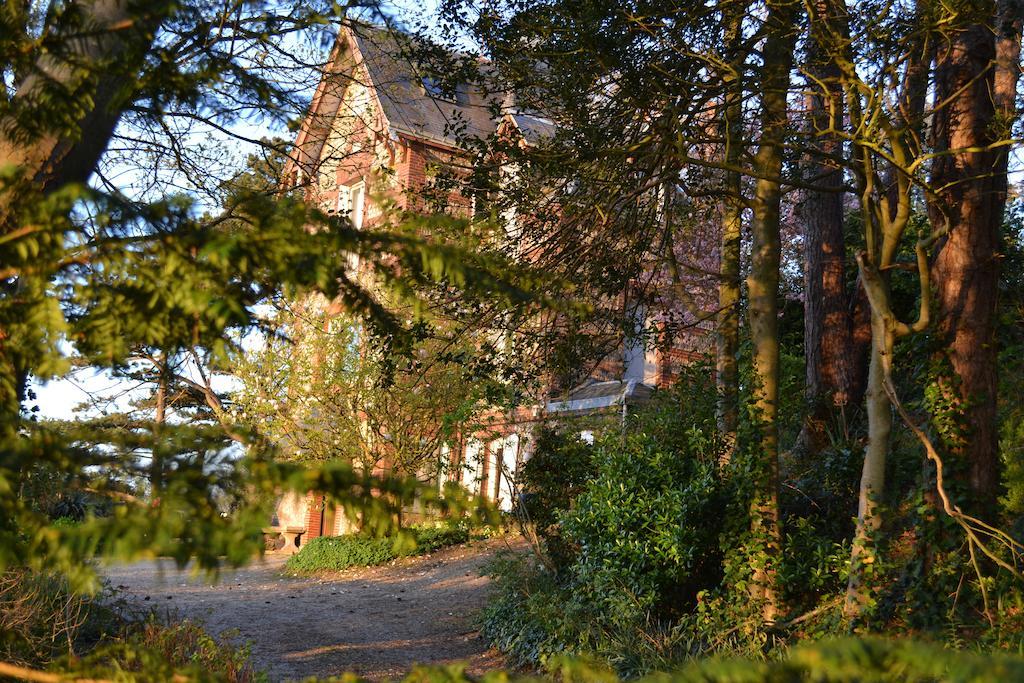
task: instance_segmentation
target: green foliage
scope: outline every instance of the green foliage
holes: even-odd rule
[[[813,680],[842,682],[869,681],[902,681],[923,683],[934,681],[978,682],[1015,680],[1024,675],[1024,660],[1015,656],[958,652],[934,645],[906,640],[871,638],[846,638],[797,647],[784,659],[775,662],[732,660],[714,660],[692,664],[669,676],[653,678],[674,682],[703,681],[766,683]]]
[[[395,550],[396,541],[391,538],[376,538],[354,535],[316,537],[303,544],[299,552],[289,558],[286,564],[286,570],[297,573],[309,573],[319,571],[336,571],[355,566],[369,566],[383,564],[397,558]]]
[[[895,682],[931,683],[936,682],[963,683],[995,683],[1021,679],[1024,675],[1024,658],[1004,653],[983,653],[952,650],[935,644],[902,639],[867,638],[825,640],[795,647],[781,659],[769,661],[759,658],[711,658],[690,663],[670,671],[653,674],[639,679],[645,683],[795,683],[807,681],[827,681],[832,683]],[[552,656],[547,667],[563,681],[616,681],[621,680],[597,663]],[[435,678],[414,678],[418,681],[451,681],[439,672],[434,672]]]
[[[693,662],[671,671],[653,674],[639,679],[640,683],[799,683],[809,681],[838,683],[999,683],[1024,679],[1024,658],[1012,655],[956,651],[928,643],[909,640],[872,638],[843,638],[797,647],[777,661],[736,658],[718,658]],[[104,662],[101,656],[79,661],[73,672],[103,675],[115,680],[169,680],[173,669],[160,665],[162,653],[176,658],[182,673],[197,682],[222,681],[244,683],[266,679],[244,664],[244,651],[222,647],[191,623],[159,630],[137,640],[133,651],[121,651],[122,662]],[[438,667],[418,666],[400,680],[404,683],[531,683],[554,679],[569,683],[618,683],[623,680],[595,661],[553,656],[547,667],[549,676],[542,678],[494,670],[480,677],[468,675],[461,663]],[[361,683],[366,680],[350,673],[323,681]]]
[[[718,457],[721,446],[714,421],[715,392],[709,389],[707,368],[697,368],[684,376],[673,390],[657,393],[651,403],[629,417],[625,431],[611,428],[590,446],[573,437],[549,431],[541,435],[534,458],[524,468],[528,508],[543,542],[544,560],[503,561],[492,569],[499,590],[484,616],[484,633],[518,662],[544,662],[559,653],[594,656],[615,666],[619,672],[634,674],[665,666],[694,651],[700,636],[696,625],[681,618],[698,610],[704,594],[718,586],[722,578],[724,524],[732,517],[736,493],[731,479],[721,477]]]
[[[686,449],[674,449],[647,433],[607,436],[595,445],[596,472],[563,519],[565,535],[581,549],[573,569],[574,583],[583,598],[594,603],[603,614],[661,614],[691,606],[698,590],[716,583],[720,557],[717,551],[719,528],[718,514],[724,507],[715,458],[705,451],[706,441],[700,432],[693,431]]]
[[[1024,531],[1024,402],[1018,400],[1024,388],[1021,383],[1024,378],[1024,204],[1018,201],[1011,205],[1006,226],[1004,253],[1001,265],[1003,274],[999,299],[999,382],[1000,452],[1004,468],[1004,481],[1006,492],[1004,507],[1014,518],[1018,539]]]
[[[361,534],[316,537],[303,544],[298,553],[290,557],[285,566],[286,571],[297,573],[312,573],[322,571],[338,571],[352,567],[372,566],[384,564],[400,557],[430,553],[445,547],[469,542],[469,528],[464,525],[448,525],[439,527],[422,526],[409,528],[392,536],[378,537]]]
[[[518,556],[509,554],[498,556],[488,567],[488,572],[496,586],[496,591],[482,613],[482,634],[495,646],[508,655],[513,666],[534,666],[547,663],[554,656],[570,651],[579,651],[582,647],[583,628],[588,623],[565,581],[531,556]]]
[[[428,554],[445,547],[466,543],[470,540],[471,533],[469,527],[464,524],[453,524],[455,525],[413,527],[412,531],[416,545],[415,554]]]
[[[437,328],[421,320],[409,329],[410,348],[395,350],[375,335],[373,329],[352,316],[324,313],[325,302],[309,297],[279,312],[269,323],[278,334],[265,340],[262,346],[236,358],[231,370],[239,385],[230,398],[232,418],[267,441],[284,444],[279,457],[310,463],[338,460],[357,464],[368,472],[385,464],[390,471],[430,479],[441,472],[439,453],[443,445],[454,440],[455,434],[477,430],[486,389],[467,375],[467,369],[448,354],[468,350],[470,337],[446,343]]]
[[[201,624],[190,620],[179,621],[169,625],[151,619],[143,623],[130,626],[126,634],[118,639],[101,645],[83,657],[63,659],[55,664],[63,670],[98,674],[118,680],[135,681],[173,680],[181,676],[191,681],[205,681],[225,683],[264,683],[269,680],[264,673],[256,669],[249,660],[250,652],[247,646],[237,646],[230,643],[231,632],[216,638],[207,633]]]
[[[531,302],[538,276],[495,252],[469,254],[458,240],[433,240],[431,229],[465,235],[470,222],[445,216],[411,217],[395,209],[363,231],[292,192],[278,193],[287,146],[272,140],[242,140],[234,123],[289,122],[308,109],[307,95],[321,76],[322,38],[333,37],[338,24],[349,21],[345,4],[322,0],[299,4],[248,0],[231,7],[190,0],[181,2],[62,2],[37,15],[14,5],[0,13],[0,53],[4,53],[0,125],[0,281],[0,571],[11,568],[60,573],[77,591],[99,588],[91,560],[168,556],[206,570],[247,562],[260,553],[270,500],[287,491],[321,491],[349,508],[360,508],[369,527],[386,532],[400,508],[415,499],[441,510],[462,506],[457,496],[441,496],[415,481],[365,476],[343,463],[304,468],[279,462],[288,444],[235,419],[210,379],[243,351],[243,343],[266,332],[265,313],[281,301],[319,295],[376,333],[389,348],[408,350],[411,330],[433,295],[475,292],[501,310]],[[35,416],[31,383],[59,377],[74,366],[151,388],[128,412],[92,411],[71,422],[44,422]],[[350,278],[352,257],[375,271],[371,283]],[[156,409],[158,393],[182,409],[169,415]],[[59,514],[81,518],[73,527],[50,523]],[[247,169],[238,168],[239,152],[252,152]],[[94,36],[84,54],[81,35]],[[108,150],[116,128],[120,143]]]
[[[546,555],[556,568],[565,568],[575,558],[575,547],[562,533],[562,519],[596,471],[592,446],[582,440],[574,433],[544,426],[537,435],[532,456],[524,464],[519,473],[520,485],[524,493],[520,506],[543,544]]]

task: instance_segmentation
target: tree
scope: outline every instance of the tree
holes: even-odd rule
[[[949,410],[958,414],[958,433],[944,435],[949,453],[966,468],[969,487],[977,505],[991,513],[999,488],[996,315],[1002,223],[1006,205],[1008,146],[1017,117],[1016,103],[1022,12],[1019,2],[968,2],[955,17],[954,30],[940,37],[935,59],[936,115],[931,139],[936,155],[930,181],[936,193],[930,211],[935,229],[949,232],[935,258],[938,354],[945,368],[935,380]]]
[[[759,85],[762,92],[762,117],[758,150],[753,162],[753,168],[758,177],[752,201],[752,249],[750,274],[747,278],[753,361],[755,418],[761,429],[758,458],[763,481],[752,505],[755,531],[763,534],[766,551],[762,560],[766,564],[755,572],[753,597],[763,604],[764,621],[773,622],[780,609],[773,566],[781,547],[781,522],[778,506],[779,469],[778,416],[779,347],[778,320],[779,274],[781,247],[780,228],[781,176],[783,161],[783,143],[788,126],[788,95],[796,33],[793,28],[797,15],[794,3],[768,3],[768,15],[764,24],[765,38]]]
[[[277,324],[279,333],[237,362],[235,373],[242,385],[232,396],[235,419],[263,437],[282,446],[282,457],[301,462],[345,461],[364,472],[385,471],[431,483],[444,473],[441,458],[442,445],[455,443],[463,432],[473,433],[484,405],[484,383],[471,376],[471,368],[457,361],[473,354],[463,337],[453,349],[424,323],[419,326],[421,339],[406,353],[386,353],[379,348],[356,321],[343,316],[315,315],[307,308],[293,315],[284,310]]]
[[[846,281],[845,186],[843,158],[843,139],[831,131],[832,126],[843,127],[845,106],[839,83],[838,57],[812,33],[807,38],[806,70],[808,75],[808,92],[805,96],[808,140],[805,173],[810,189],[804,190],[804,198],[799,207],[804,253],[804,351],[806,367],[806,393],[808,408],[799,445],[815,456],[826,445],[827,433],[836,416],[855,409],[862,401],[863,350],[855,344],[854,296],[848,290]],[[836,21],[844,10],[828,0],[815,4],[815,14],[827,21]]]
[[[206,2],[156,3],[127,0],[85,0],[52,4],[41,14],[29,3],[8,3],[1,12],[0,51],[5,57],[0,118],[0,439],[5,454],[0,466],[1,567],[18,565],[65,570],[81,587],[94,577],[86,561],[97,553],[123,557],[162,553],[212,569],[223,561],[243,562],[259,551],[268,497],[278,489],[321,490],[356,505],[382,490],[401,503],[414,495],[415,482],[380,479],[339,464],[307,469],[273,461],[275,446],[250,432],[230,434],[245,445],[244,459],[225,451],[226,428],[221,420],[186,425],[168,418],[167,398],[190,380],[187,372],[172,376],[180,358],[201,352],[200,366],[227,357],[245,335],[261,327],[263,306],[280,295],[316,292],[398,340],[407,334],[400,319],[366,288],[347,277],[348,254],[379,266],[373,287],[421,291],[431,283],[506,294],[508,302],[529,300],[517,271],[467,257],[454,245],[432,243],[396,217],[387,229],[361,231],[290,196],[236,182],[237,167],[218,178],[206,156],[213,130],[231,146],[249,140],[231,124],[273,120],[281,123],[302,112],[309,83],[318,81],[322,59],[307,61],[301,37],[318,53],[320,37],[347,18],[347,6],[334,3]],[[46,380],[67,368],[66,344],[82,363],[123,372],[144,351],[155,370],[154,418],[120,426],[85,422],[54,428],[22,412],[30,376]],[[70,529],[55,529],[30,502],[13,495],[31,470],[52,469],[69,489],[85,490],[116,502],[116,513]],[[142,472],[137,453],[148,453],[163,472],[150,499],[128,494],[116,482]],[[204,465],[215,455],[227,465],[213,472]],[[119,185],[111,179],[119,170],[130,178]],[[223,493],[234,513],[225,519]],[[203,395],[211,410],[220,398]]]

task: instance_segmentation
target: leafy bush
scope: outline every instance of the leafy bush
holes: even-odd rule
[[[375,538],[357,535],[344,535],[340,536],[327,536],[314,538],[302,545],[299,552],[289,558],[286,564],[287,570],[299,573],[306,573],[318,571],[336,571],[355,566],[369,566],[383,564],[392,560],[398,556],[394,549],[395,541],[391,538]]]
[[[488,566],[488,572],[497,588],[482,614],[482,635],[493,645],[508,655],[510,663],[515,666],[527,666],[547,663],[551,657],[566,652],[566,643],[579,643],[582,636],[580,627],[583,622],[575,618],[573,607],[577,605],[567,585],[543,565],[538,565],[532,556],[500,555]]]
[[[999,683],[1024,680],[1024,658],[1018,655],[957,651],[929,643],[900,639],[848,637],[798,646],[778,660],[768,661],[761,658],[710,658],[694,661],[673,671],[659,673],[640,679],[640,683],[794,683],[813,681],[833,683]],[[268,679],[247,662],[248,649],[234,647],[210,637],[193,621],[165,627],[152,623],[128,641],[80,659],[63,662],[62,672],[75,677],[89,676],[117,680],[187,680],[201,682],[254,683]],[[546,667],[554,679],[570,683],[617,683],[623,679],[594,661],[553,656]],[[436,667],[417,666],[401,680],[405,683],[471,683],[482,679],[467,675],[462,663]],[[483,676],[483,682],[530,683],[540,679],[495,671]],[[355,681],[364,680],[346,673],[340,680]]]
[[[285,566],[286,570],[297,573],[311,573],[321,571],[338,571],[352,567],[381,565],[401,557],[429,553],[444,547],[469,542],[469,529],[461,525],[449,525],[441,527],[413,527],[396,536],[374,538],[368,535],[357,534],[317,537],[303,544],[299,552],[289,558]]]
[[[567,567],[575,559],[575,549],[562,535],[561,516],[566,513],[595,471],[592,445],[584,442],[574,433],[566,433],[550,428],[544,428],[538,433],[533,454],[524,464],[519,475],[524,492],[521,502],[521,511],[533,526],[555,568]]]
[[[576,500],[575,506],[563,516],[566,535],[581,549],[572,570],[576,594],[611,616],[661,614],[692,606],[699,590],[715,585],[719,577],[718,523],[724,506],[715,459],[698,458],[704,437],[694,432],[685,450],[672,450],[647,433],[640,433],[621,438],[617,434],[604,438],[595,448],[596,473]]]
[[[423,554],[430,553],[442,548],[469,542],[470,534],[468,527],[461,525],[449,525],[438,527],[417,527],[413,529],[416,546],[415,554]]]
[[[935,644],[903,639],[865,638],[848,637],[821,641],[792,648],[782,659],[769,661],[759,658],[707,658],[695,661],[673,671],[657,673],[640,679],[640,683],[798,683],[808,681],[835,683],[941,683],[998,683],[1024,680],[1024,657],[1002,653],[983,653],[952,650]],[[547,667],[556,679],[570,683],[598,681],[602,683],[615,683],[621,679],[612,672],[591,661],[552,656]],[[417,669],[405,679],[406,683],[465,683],[473,679],[451,669]],[[504,674],[494,673],[493,681],[509,680]],[[511,678],[522,683],[537,679]]]
[[[529,475],[537,488],[538,531],[550,562],[538,562],[536,558],[497,561],[491,569],[498,589],[483,616],[483,633],[518,665],[543,663],[563,654],[593,656],[612,665],[622,674],[637,675],[693,655],[692,628],[677,628],[679,616],[695,609],[700,594],[719,585],[722,570],[720,536],[727,506],[726,482],[719,475],[717,454],[719,446],[713,420],[680,409],[689,395],[682,391],[660,395],[642,413],[631,418],[627,435],[616,429],[589,446],[570,436],[544,433],[536,451],[544,458]],[[568,464],[559,469],[560,454]],[[706,406],[713,411],[713,399]]]

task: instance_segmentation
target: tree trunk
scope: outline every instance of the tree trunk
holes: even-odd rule
[[[781,533],[778,503],[779,449],[777,424],[779,379],[778,299],[779,295],[781,174],[783,159],[783,145],[788,123],[787,97],[795,43],[795,4],[788,2],[769,2],[760,87],[762,95],[762,132],[754,164],[758,176],[753,199],[751,270],[748,279],[750,329],[753,347],[754,391],[754,406],[760,426],[760,490],[752,504],[753,531],[756,542],[765,548],[765,557],[757,559],[752,584],[752,597],[761,605],[764,620],[769,623],[774,621],[779,611],[779,598],[776,587],[776,565],[781,547]]]
[[[859,616],[871,599],[871,588],[866,579],[870,566],[877,560],[873,539],[884,523],[877,504],[885,492],[885,471],[893,420],[891,401],[885,389],[886,379],[890,373],[896,328],[903,328],[905,334],[923,329],[928,320],[927,307],[930,291],[927,260],[922,246],[918,244],[918,265],[921,282],[922,311],[913,328],[900,324],[892,312],[887,274],[909,221],[914,189],[905,175],[905,169],[896,169],[894,162],[917,158],[920,153],[919,145],[925,90],[930,62],[923,37],[915,35],[908,47],[909,56],[898,96],[899,107],[888,129],[893,158],[883,161],[862,145],[855,145],[856,170],[861,208],[865,223],[865,241],[868,249],[859,256],[858,289],[855,300],[853,344],[855,350],[866,342],[870,347],[870,360],[865,397],[868,426],[868,442],[865,450],[858,502],[858,511],[844,613],[851,619]],[[857,85],[848,86],[852,130],[864,122]],[[881,181],[878,165],[884,170],[885,180]],[[865,317],[868,321],[866,336],[863,325]],[[916,24],[924,20],[918,11]]]
[[[878,499],[884,493],[886,462],[893,420],[891,404],[884,388],[883,350],[876,343],[871,345],[868,384],[865,395],[868,421],[868,443],[865,453],[860,484],[857,522],[851,555],[851,567],[844,611],[849,618],[859,615],[870,598],[870,590],[864,581],[865,568],[874,563],[876,558],[873,545],[873,537],[881,527],[881,516],[877,513]],[[878,340],[885,337],[885,323],[876,312],[872,311],[872,327]]]
[[[995,103],[996,70],[1000,75],[1002,93],[1016,90],[1016,62],[995,69],[997,38],[990,25],[996,9],[992,2],[976,2],[967,25],[949,35],[949,44],[939,48],[936,66],[936,98],[947,103],[935,113],[935,149],[946,154],[937,158],[933,169],[932,186],[938,190],[938,202],[932,204],[931,218],[939,225],[948,220],[949,234],[935,259],[934,272],[938,313],[936,339],[945,370],[937,380],[939,388],[962,419],[959,434],[943,435],[948,451],[965,471],[970,491],[978,509],[991,511],[1000,489],[996,403],[997,397],[997,358],[996,317],[999,268],[1000,230],[1006,202],[1007,147],[985,149],[1010,135],[1005,121],[1001,126]],[[1019,47],[1019,19],[1009,22],[1011,38],[1007,39],[1004,31],[999,42],[1003,59]],[[1019,13],[1019,8],[1006,3],[1007,14]],[[1013,107],[1011,99],[1001,101],[1001,107]]]
[[[64,53],[47,52],[40,55],[35,68],[17,85],[12,104],[15,112],[24,107],[50,115],[62,123],[47,125],[48,121],[17,121],[14,116],[7,116],[0,124],[0,162],[19,166],[24,180],[45,193],[71,182],[85,182],[92,174],[134,90],[131,85],[137,77],[147,51],[151,48],[157,28],[173,12],[173,5],[165,2],[145,3],[145,11],[140,10],[141,4],[127,0],[80,0],[61,15],[79,17],[74,23],[69,18],[51,29],[63,38]],[[0,217],[7,217],[9,205],[9,191],[0,200]],[[65,123],[68,108],[83,112],[73,124]],[[39,107],[52,98],[55,105]]]
[[[820,132],[843,125],[844,110],[839,68],[829,54],[828,45],[820,45],[820,38],[809,41],[808,70],[813,77],[807,99],[811,127],[819,152],[808,160],[808,179],[821,189],[808,191],[802,207],[804,250],[804,341],[808,410],[799,442],[807,454],[815,454],[827,445],[827,426],[835,410],[840,411],[861,397],[852,395],[855,366],[853,335],[852,307],[845,283],[845,246],[843,217],[843,175],[841,166],[824,158],[842,154],[843,147],[838,135]],[[831,23],[835,10],[831,0],[816,0],[815,11]],[[823,93],[821,83],[828,89]]]
[[[154,436],[151,454],[150,481],[152,500],[158,500],[163,482],[163,477],[165,465],[163,455],[163,444],[158,437],[166,422],[168,383],[168,360],[166,355],[162,355],[157,362],[156,369],[158,373],[158,378],[155,396],[154,425],[153,430]]]
[[[735,445],[739,411],[739,382],[738,363],[740,312],[740,264],[742,212],[741,181],[739,172],[733,169],[738,166],[743,138],[742,125],[742,87],[737,66],[736,71],[727,71],[723,76],[724,99],[722,109],[722,131],[725,142],[724,159],[727,169],[725,173],[725,197],[721,205],[721,260],[716,345],[716,381],[718,393],[718,427],[724,441],[723,465],[730,459]],[[732,65],[738,61],[737,46],[741,34],[740,19],[737,15],[726,27],[725,39],[730,51],[729,60]]]

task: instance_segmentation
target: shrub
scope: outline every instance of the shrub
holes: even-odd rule
[[[450,525],[439,527],[413,527],[398,536],[376,538],[368,535],[354,534],[313,538],[302,545],[299,552],[289,558],[285,567],[287,571],[298,573],[311,573],[321,571],[338,571],[353,567],[381,565],[401,557],[429,553],[444,547],[469,542],[469,529],[461,525]]]
[[[438,527],[420,527],[412,529],[416,544],[416,554],[423,554],[430,553],[442,548],[469,542],[470,534],[468,527],[461,525],[450,525]]]
[[[573,608],[576,604],[570,591],[556,574],[537,564],[533,556],[498,555],[488,568],[488,572],[495,584],[496,590],[482,613],[482,635],[493,645],[508,655],[510,663],[515,666],[527,666],[546,663],[552,656],[566,652],[566,643],[580,643],[580,620],[574,618]]]
[[[699,606],[698,597],[720,586],[723,570],[721,536],[737,500],[734,482],[720,475],[718,463],[723,444],[715,428],[715,390],[709,373],[696,369],[686,373],[674,390],[656,392],[652,400],[621,429],[610,430],[588,446],[573,436],[546,431],[539,436],[535,454],[524,468],[524,484],[530,495],[527,501],[548,561],[538,568],[536,557],[517,566],[499,562],[494,569],[497,591],[484,616],[484,634],[518,664],[543,662],[559,654],[591,656],[614,666],[620,674],[638,675],[695,654],[701,642],[692,616]]]
[[[229,641],[230,633],[214,638],[197,622],[186,620],[166,625],[151,618],[144,622],[131,625],[124,636],[98,648],[81,658],[65,658],[57,663],[59,668],[106,679],[137,681],[186,680],[191,681],[215,681],[225,683],[255,683],[268,681],[266,674],[256,669],[249,661],[250,653],[248,646],[236,646]]]
[[[75,642],[88,616],[90,601],[71,592],[67,582],[59,575],[20,568],[8,570],[0,575],[0,660],[31,665],[43,664],[73,648]]]
[[[631,434],[609,433],[588,447],[573,437],[544,434],[537,447],[546,460],[532,472],[532,481],[547,486],[535,498],[555,508],[554,523],[539,532],[548,555],[559,557],[561,562],[539,563],[536,558],[497,561],[491,570],[498,590],[483,615],[483,634],[518,664],[542,663],[562,654],[593,656],[616,667],[621,674],[637,675],[693,654],[688,630],[676,627],[678,617],[695,608],[698,594],[717,586],[721,579],[720,535],[726,506],[725,485],[718,473],[716,436],[694,415],[680,420],[682,393],[663,397],[631,421]],[[569,463],[563,472],[556,466],[562,452]]]
[[[575,558],[575,548],[563,538],[560,521],[595,471],[592,446],[582,441],[575,433],[563,433],[551,428],[544,428],[538,433],[533,455],[524,463],[520,475],[524,494],[521,505],[527,519],[533,526],[554,568],[566,568]]]
[[[692,607],[698,591],[716,584],[720,577],[719,526],[723,504],[715,460],[695,458],[690,452],[666,449],[661,442],[644,433],[624,437],[610,436],[600,441],[595,450],[596,472],[576,501],[574,508],[563,516],[565,534],[581,549],[572,570],[576,593],[610,615],[661,613]]]
[[[394,549],[394,540],[390,538],[375,538],[357,535],[316,537],[303,544],[299,552],[289,558],[286,564],[287,570],[299,573],[306,573],[318,571],[336,571],[355,566],[367,566],[383,564],[396,558],[397,554]]]
[[[64,576],[51,572],[40,572],[21,567],[0,573],[0,662],[40,674],[42,668],[75,673],[77,677],[123,680],[167,680],[224,681],[230,683],[251,683],[267,679],[248,662],[249,650],[212,637],[196,622],[185,621],[165,626],[150,617],[145,620],[128,615],[123,601],[107,585],[96,595],[75,594]]]
[[[898,639],[866,638],[842,638],[796,647],[781,659],[771,661],[755,658],[710,658],[692,662],[672,672],[658,673],[642,679],[639,683],[796,683],[806,681],[837,683],[860,683],[869,681],[880,683],[999,683],[1024,680],[1024,659],[1018,655],[969,652],[946,649],[934,644]],[[217,644],[194,625],[186,623],[157,631],[150,642],[134,642],[135,654],[129,667],[98,667],[95,660],[78,661],[73,674],[104,674],[115,680],[170,680],[174,677],[194,681],[225,681],[233,683],[267,680],[262,674],[254,671],[239,657],[245,650]],[[572,683],[617,683],[622,679],[593,661],[557,657],[547,665],[552,679]],[[471,683],[480,679],[465,674],[464,665],[452,664],[438,667],[417,666],[401,680],[405,683]],[[529,683],[540,679],[492,671],[482,680],[498,682]],[[165,654],[171,658],[167,663],[154,658]],[[363,680],[348,674],[339,680]]]

